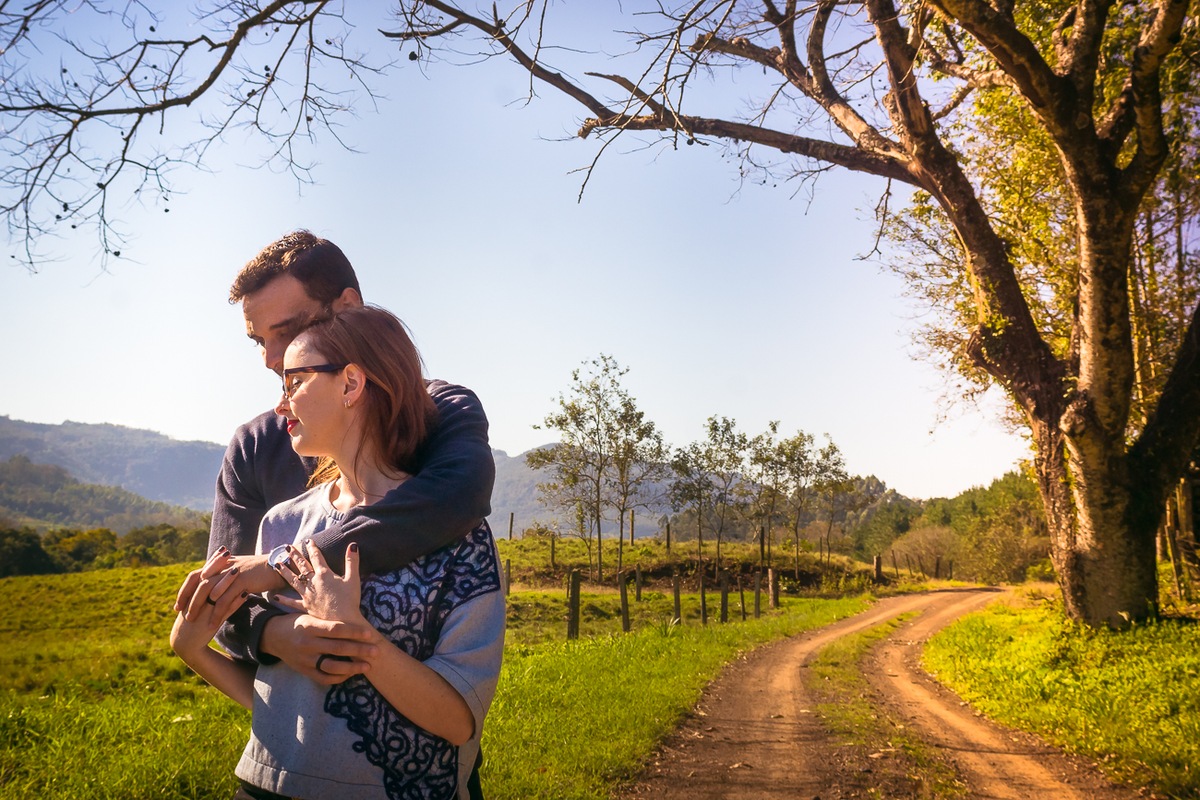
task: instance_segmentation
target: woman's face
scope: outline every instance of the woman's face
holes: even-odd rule
[[[287,419],[287,428],[294,451],[303,456],[336,456],[337,450],[344,442],[349,418],[344,405],[341,366],[332,363],[309,344],[307,336],[301,334],[287,348],[284,357],[284,394],[275,410]],[[287,373],[291,370],[317,366],[321,371]]]

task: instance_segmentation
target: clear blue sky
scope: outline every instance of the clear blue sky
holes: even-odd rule
[[[33,275],[8,264],[0,276],[0,330],[11,353],[0,388],[0,414],[36,422],[108,422],[159,431],[175,438],[226,442],[236,425],[275,402],[279,379],[265,370],[244,333],[240,310],[224,300],[233,275],[259,248],[286,231],[304,226],[339,243],[359,271],[366,299],[396,311],[413,329],[430,374],[474,388],[490,414],[493,445],[514,455],[551,439],[536,429],[578,364],[604,351],[630,369],[627,386],[675,446],[699,438],[708,415],[728,415],[752,435],[777,418],[785,436],[800,430],[833,436],[853,473],[874,475],[910,497],[948,495],[993,480],[1026,455],[1026,445],[998,424],[997,401],[953,407],[943,421],[942,377],[912,357],[909,339],[920,311],[903,299],[901,283],[877,263],[856,259],[872,246],[870,214],[883,183],[840,171],[823,177],[812,200],[789,185],[740,187],[720,147],[642,148],[632,139],[618,142],[600,162],[581,203],[575,196],[598,143],[571,138],[582,111],[545,88],[530,106],[520,102],[528,82],[518,68],[501,62],[470,68],[435,65],[424,73],[406,65],[379,85],[390,97],[377,114],[365,103],[343,136],[361,152],[347,154],[326,137],[316,149],[318,185],[298,188],[293,178],[257,168],[259,148],[237,133],[214,151],[209,173],[180,172],[170,207],[131,205],[119,215],[133,239],[104,274],[87,236],[62,241],[62,259]],[[168,123],[166,137],[184,129],[183,117]]]

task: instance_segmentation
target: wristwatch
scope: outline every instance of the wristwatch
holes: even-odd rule
[[[288,544],[283,544],[274,548],[268,555],[268,564],[273,568],[278,570],[285,567],[291,570],[294,574],[299,575],[299,571],[293,559]]]

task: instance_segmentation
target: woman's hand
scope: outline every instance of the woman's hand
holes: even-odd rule
[[[296,572],[286,568],[278,568],[278,574],[297,591],[300,597],[299,601],[286,597],[275,598],[278,602],[322,619],[367,625],[360,611],[361,587],[359,576],[359,555],[356,543],[351,543],[347,549],[345,560],[345,576],[340,576],[329,567],[320,551],[312,541],[308,539],[303,546],[307,552],[307,556],[295,547],[288,546]]]
[[[213,595],[213,589],[225,580],[233,566],[233,557],[223,548],[214,553],[199,572],[203,576],[196,585],[185,607],[180,609],[170,636],[172,648],[187,661],[188,657],[206,649],[220,627],[248,595],[244,591],[239,594],[228,592],[218,601]],[[185,583],[193,582],[190,574]]]

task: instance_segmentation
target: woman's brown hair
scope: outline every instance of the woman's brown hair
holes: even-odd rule
[[[418,451],[437,423],[437,409],[425,388],[421,359],[402,322],[389,312],[374,305],[348,309],[314,324],[303,332],[308,344],[332,363],[354,364],[361,368],[367,380],[360,402],[363,406],[363,423],[358,452],[362,453],[369,441],[383,466],[411,473],[416,471]],[[336,479],[340,473],[331,458],[322,458],[309,482],[312,486]]]

